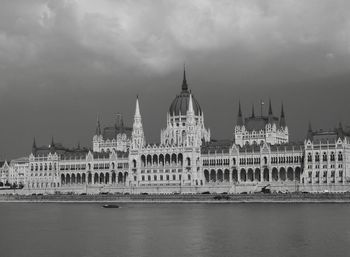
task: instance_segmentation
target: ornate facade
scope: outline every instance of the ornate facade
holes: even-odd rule
[[[268,116],[263,116],[262,111],[260,116],[255,116],[254,105],[252,107],[252,113],[250,117],[243,119],[243,117],[240,102],[239,105],[239,109],[238,114],[237,123],[234,130],[234,135],[235,143],[241,146],[245,145],[260,144],[265,142],[272,145],[279,144],[284,144],[289,142],[289,135],[284,113],[283,105],[282,104],[280,119],[279,119],[273,115],[271,101],[270,99],[269,104]]]
[[[211,139],[210,130],[205,127],[204,112],[188,86],[185,71],[180,93],[175,97],[166,115],[166,127],[160,131],[160,144],[147,144],[146,137],[143,128],[140,102],[137,97],[132,127],[126,127],[120,114],[114,126],[101,128],[100,120],[97,119],[96,131],[92,141],[92,149],[77,147],[73,149],[67,149],[53,140],[49,146],[37,147],[35,139],[30,156],[5,163],[0,167],[1,181],[5,183],[21,183],[25,187],[20,191],[27,195],[34,192],[89,193],[113,192],[126,193],[182,193],[219,192],[237,193],[244,192],[258,192],[265,188],[270,188],[272,192],[303,191],[348,191],[350,187],[350,150],[349,135],[341,125],[333,131],[313,131],[310,126],[305,141],[301,143],[290,143],[283,104],[279,118],[273,115],[271,100],[269,101],[268,114],[256,116],[253,107],[251,115],[244,120],[241,105],[238,106],[238,114],[232,140],[219,141]]]

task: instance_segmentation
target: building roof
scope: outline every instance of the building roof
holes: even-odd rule
[[[46,156],[51,153],[52,154],[56,154],[61,156],[74,155],[78,155],[85,154],[89,152],[89,148],[80,148],[80,144],[75,148],[67,148],[63,146],[63,145],[59,143],[55,143],[53,139],[52,140],[50,145],[37,147],[35,143],[35,138],[34,141],[32,148],[32,154],[35,156]]]
[[[116,139],[118,134],[122,134],[125,133],[128,138],[130,138],[132,133],[132,128],[130,127],[123,127],[125,126],[120,127],[114,126],[110,126],[112,127],[105,127],[103,130],[103,137],[106,141],[106,139],[113,140],[111,139]]]
[[[229,140],[212,140],[209,142],[203,143],[203,145],[201,147],[201,152],[202,154],[219,153],[229,153],[229,149],[230,149],[233,143],[233,141]]]
[[[276,126],[278,125],[278,121],[279,121],[277,117],[274,117],[270,118],[270,123],[269,121],[269,117],[263,116],[259,116],[257,117],[251,117],[245,118],[245,126],[246,130],[251,131],[256,131],[265,130],[265,127],[268,123],[272,124],[276,124]]]
[[[265,130],[265,125],[269,124],[273,125],[274,124],[278,127],[285,127],[286,125],[286,121],[285,117],[283,103],[281,107],[281,112],[280,119],[277,117],[273,115],[271,100],[269,102],[268,113],[269,114],[265,116],[261,114],[260,116],[256,116],[255,113],[254,109],[254,105],[252,105],[252,112],[250,116],[244,119],[243,118],[241,107],[241,103],[239,101],[239,106],[237,120],[237,124],[238,126],[242,126],[244,125],[246,130],[249,131],[258,131]]]
[[[198,102],[190,91],[189,91],[187,83],[185,70],[184,69],[184,74],[181,93],[175,97],[175,98],[171,104],[169,109],[169,113],[171,116],[186,115],[187,113],[188,108],[189,104],[190,94],[192,95],[192,99],[193,107],[195,115],[199,116],[202,113],[201,108]]]
[[[324,144],[329,143],[335,143],[339,138],[343,140],[344,139],[350,137],[350,131],[344,130],[341,124],[341,122],[338,127],[330,130],[325,130],[321,129],[319,130],[313,131],[310,123],[309,126],[307,135],[307,139],[311,140],[314,144],[320,143]]]

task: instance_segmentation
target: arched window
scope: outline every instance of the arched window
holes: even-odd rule
[[[147,165],[151,165],[152,163],[152,159],[151,155],[147,155]]]
[[[308,153],[308,159],[307,157],[308,162],[312,162],[312,157],[311,153]]]
[[[188,157],[186,158],[187,162],[187,166],[191,166],[191,159]]]
[[[327,153],[325,151],[323,154],[323,161],[326,162],[327,160]]]
[[[342,161],[343,159],[343,157],[342,152],[339,152],[338,155],[338,161]]]
[[[320,161],[320,157],[318,151],[315,155],[315,161],[318,162]]]

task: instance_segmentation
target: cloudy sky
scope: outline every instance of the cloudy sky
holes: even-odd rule
[[[259,101],[271,98],[275,114],[279,114],[282,100],[284,105],[292,140],[303,140],[309,119],[315,128],[334,128],[340,120],[345,126],[350,124],[349,108],[350,66],[350,2],[346,0],[286,0],[250,1],[244,0],[210,1],[204,0],[182,1],[165,1],[59,0],[55,1],[33,0],[2,0],[0,12],[0,159],[17,157],[28,154],[34,135],[39,145],[50,143],[51,136],[69,147],[80,143],[90,147],[98,113],[104,125],[113,125],[117,112],[123,113],[127,123],[131,126],[136,94],[139,96],[147,142],[155,142],[159,140],[160,129],[165,126],[166,112],[175,95],[180,91],[183,64],[186,63],[189,86],[204,110],[206,126],[210,128],[214,138],[232,138],[233,127],[237,113],[238,99],[242,102],[244,114],[248,116],[252,103],[259,111]]]

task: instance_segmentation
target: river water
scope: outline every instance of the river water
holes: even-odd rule
[[[319,257],[350,256],[350,204],[344,204],[230,204],[121,204],[122,208],[116,209],[103,209],[99,203],[0,203],[0,256],[52,257],[127,256],[216,256],[266,256],[271,257],[298,256]]]

